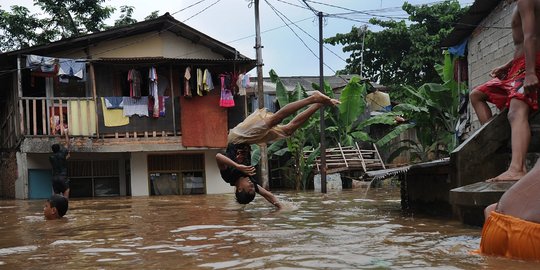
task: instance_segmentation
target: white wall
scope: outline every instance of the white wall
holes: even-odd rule
[[[219,59],[223,59],[223,56],[219,54],[214,52],[209,48],[193,42],[187,39],[177,36],[170,32],[166,31],[160,34],[160,38],[163,40],[162,45],[163,57],[174,58],[202,58]]]
[[[50,153],[46,153],[48,154],[27,154],[27,169],[47,169],[52,170],[51,163],[50,165],[49,159]]]
[[[15,197],[18,199],[27,199],[28,197],[28,179],[27,154],[25,153],[17,152],[16,156],[17,160],[18,176],[15,182]]]
[[[215,156],[219,151],[217,150],[209,150],[205,152],[205,166],[206,184],[206,188],[207,194],[213,194],[230,193],[234,192],[234,188],[227,183],[221,178],[219,170],[216,163]]]
[[[147,153],[141,152],[137,152],[135,153],[131,153],[131,162],[130,166],[131,178],[131,186],[132,196],[147,196],[150,194],[149,187],[147,157]]]

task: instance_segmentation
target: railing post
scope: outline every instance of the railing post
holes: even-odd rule
[[[89,64],[89,70],[91,79],[92,87],[92,93],[94,102],[95,110],[95,119],[96,137],[100,138],[99,137],[99,117],[97,117],[98,107],[99,109],[97,98],[96,83],[94,67],[91,61]]]
[[[22,99],[21,99],[23,95],[22,86],[22,76],[21,67],[22,69],[21,58],[19,54],[17,57],[17,90],[18,95],[17,98],[19,106],[19,121],[20,127],[19,132],[15,132],[18,138],[18,135],[24,134],[24,115]]]

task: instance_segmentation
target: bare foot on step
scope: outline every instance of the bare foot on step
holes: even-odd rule
[[[494,182],[513,181],[517,181],[523,177],[526,173],[524,172],[517,172],[507,171],[493,178],[487,179],[486,182]]]

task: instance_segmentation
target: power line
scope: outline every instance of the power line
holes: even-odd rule
[[[290,21],[284,14],[279,11],[272,5],[266,0],[265,1],[272,9],[276,14],[289,28],[294,34],[303,44],[318,60],[320,58],[313,51],[297,33],[290,27],[288,23],[284,21],[284,20],[281,16],[285,17],[286,19]],[[301,28],[291,22],[294,25],[306,34],[311,37],[316,41],[318,40],[316,39],[310,35]],[[332,71],[332,72],[337,73],[336,71],[325,63],[323,62],[324,65]],[[338,56],[340,59],[346,62],[347,61]],[[329,50],[329,51],[333,53],[333,52]]]
[[[193,15],[185,20],[181,21],[184,22],[185,22],[189,20],[194,17],[199,15],[210,8],[211,7],[215,5],[221,1],[222,0],[218,0],[208,6],[197,13]]]
[[[310,9],[300,5],[298,5],[284,1],[285,0],[278,0],[276,1],[280,2],[293,6],[298,7],[304,9],[308,9],[308,10]]]
[[[174,15],[185,10],[194,6],[207,0],[201,0],[197,2],[186,7],[175,12],[171,13],[171,15]]]

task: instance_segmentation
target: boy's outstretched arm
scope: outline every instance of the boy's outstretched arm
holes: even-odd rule
[[[62,125],[61,124],[61,128],[64,133],[66,142],[65,146],[67,150],[67,152],[66,159],[70,157],[70,142],[69,138],[68,129],[67,129]]]
[[[219,170],[224,170],[228,167],[236,168],[238,170],[249,176],[251,176],[255,175],[255,167],[241,164],[239,164],[235,162],[226,156],[220,153],[219,153],[217,154],[216,155],[216,160]]]
[[[258,193],[262,196],[269,202],[275,206],[279,209],[282,209],[283,207],[283,206],[275,196],[269,191],[268,191],[259,185],[258,186]]]

